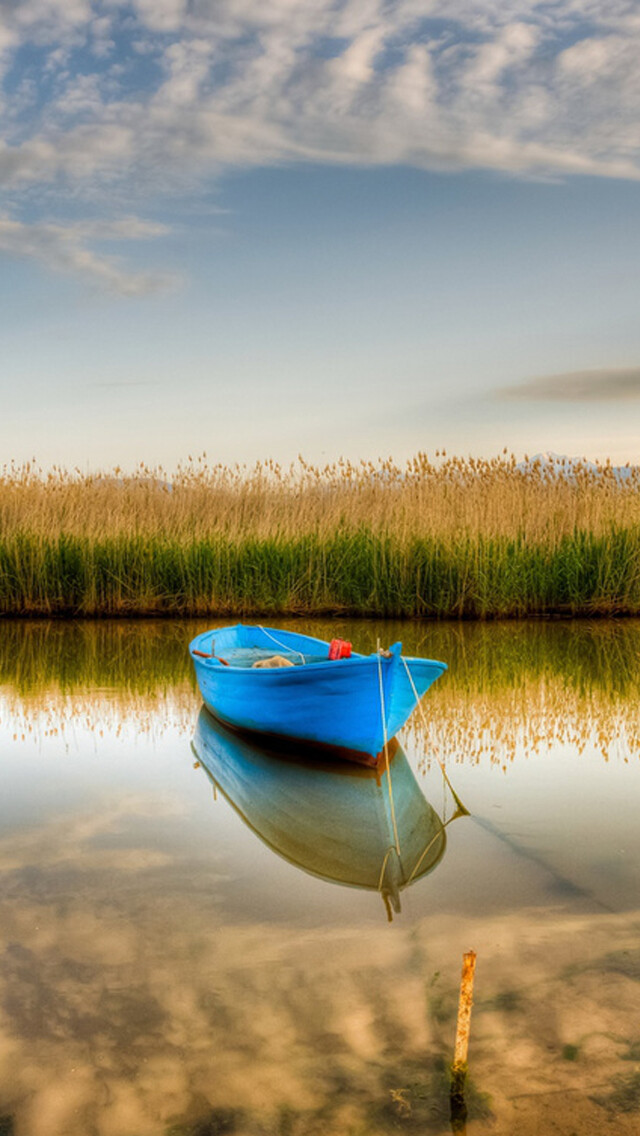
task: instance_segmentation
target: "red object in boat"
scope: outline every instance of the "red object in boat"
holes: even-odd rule
[[[350,642],[338,638],[331,640],[329,648],[329,659],[334,660],[342,658],[350,658],[352,651],[352,646],[351,642]]]
[[[193,654],[205,658],[212,658],[219,662],[225,666],[229,666],[228,661],[221,657],[215,655],[211,653],[204,652],[199,650],[193,650]]]

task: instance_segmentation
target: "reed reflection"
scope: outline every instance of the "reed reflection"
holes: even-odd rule
[[[287,751],[265,748],[225,728],[203,707],[199,715],[192,747],[200,766],[250,829],[274,852],[302,871],[334,883],[381,893],[389,921],[401,910],[401,891],[432,872],[445,854],[447,825],[466,811],[456,807],[449,819],[440,816],[422,793],[401,746],[395,741],[389,746],[389,777],[384,769],[374,770],[350,763],[308,757],[291,747]]]
[[[402,738],[419,752],[438,753],[448,762],[510,766],[514,756],[531,757],[565,744],[580,752],[589,745],[605,759],[637,760],[640,753],[640,671],[636,665],[640,646],[640,621],[616,620],[498,624],[443,624],[308,620],[283,623],[325,639],[337,632],[354,641],[362,651],[374,650],[377,641],[403,640],[405,652],[446,659],[449,669],[428,697],[428,732],[415,714]],[[82,722],[89,729],[119,734],[125,724],[159,737],[168,727],[190,737],[199,702],[187,648],[188,641],[211,622],[170,620],[71,622],[3,620],[0,636],[0,720],[16,735],[59,733]]]

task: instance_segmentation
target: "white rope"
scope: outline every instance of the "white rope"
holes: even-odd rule
[[[406,882],[406,886],[410,885],[419,869],[424,859],[436,841],[442,837],[444,829],[447,825],[443,825],[443,828],[435,834],[427,845],[418,859],[411,873]]]
[[[382,721],[384,744],[384,749],[391,815],[396,853],[401,856],[397,826],[389,762],[386,717],[382,676],[381,657],[379,653],[377,655],[379,686],[380,705]]]
[[[392,851],[394,851],[392,846],[388,848],[383,861],[379,880],[378,885],[378,890],[381,891],[383,886],[385,872],[389,857]]]
[[[267,631],[267,629],[261,625],[258,626],[260,630],[277,645],[285,651],[299,655],[304,665],[305,662],[305,656],[299,651],[282,643]]]
[[[429,730],[425,713],[406,659],[401,656],[415,699],[418,710],[421,716],[422,722],[426,737],[428,736]],[[462,803],[452,786],[447,774],[444,764],[436,754],[436,758],[447,786],[457,806],[464,814],[468,814],[468,811]]]

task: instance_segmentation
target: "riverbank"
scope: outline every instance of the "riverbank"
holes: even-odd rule
[[[405,466],[339,463],[320,470],[302,463],[284,472],[270,462],[250,470],[194,465],[172,474],[143,468],[135,475],[83,476],[62,471],[47,475],[30,468],[6,473],[0,480],[0,614],[43,616],[273,616],[337,614],[394,618],[520,618],[539,615],[640,615],[640,478],[633,470],[623,479],[611,467],[518,465],[513,457],[480,462],[444,459],[436,466],[421,455]]]

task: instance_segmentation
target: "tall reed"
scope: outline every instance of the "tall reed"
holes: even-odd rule
[[[319,468],[302,460],[285,469],[270,460],[251,467],[209,465],[203,456],[172,473],[142,465],[133,473],[87,474],[55,468],[47,474],[34,465],[5,467],[0,476],[0,613],[104,615],[158,613],[189,614],[309,614],[335,611],[360,615],[460,617],[524,616],[533,613],[616,614],[640,612],[640,472],[631,468],[622,476],[608,464],[517,462],[512,454],[485,461],[420,454],[401,466],[388,459],[354,465],[345,459]]]

